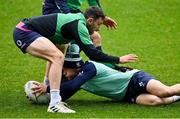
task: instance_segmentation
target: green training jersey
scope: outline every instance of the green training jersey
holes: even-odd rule
[[[90,92],[100,96],[102,96],[113,99],[121,101],[124,97],[128,88],[128,83],[129,85],[130,80],[134,73],[138,72],[140,70],[133,69],[135,70],[128,71],[124,73],[125,72],[120,72],[116,70],[112,69],[108,67],[103,64],[92,61],[89,62],[92,62],[95,66],[97,71],[96,76],[89,80],[84,84],[80,87],[83,89]]]
[[[58,14],[57,19],[56,31],[53,37],[54,41],[55,42],[59,44],[69,43],[71,41],[75,40],[75,38],[74,36],[79,36],[83,43],[86,44],[92,44],[92,42],[90,38],[88,30],[86,26],[86,20],[83,14],[79,13],[75,14],[68,13],[70,14]],[[75,35],[72,33],[73,31],[74,28],[74,33],[77,29],[77,35]],[[68,34],[64,33],[66,32],[70,34]],[[71,38],[68,37],[72,36]],[[77,23],[74,22],[78,21],[77,22]],[[70,29],[71,27],[71,31]],[[72,39],[73,37],[74,39]],[[78,25],[75,25],[76,24]]]
[[[91,40],[88,29],[86,25],[86,20],[83,14],[81,13],[73,14],[71,13],[67,14],[63,14],[59,13],[57,14],[53,14],[40,16],[27,19],[24,19],[23,21],[27,26],[28,24],[28,29],[34,31],[47,38],[55,44],[65,44],[70,42],[71,41],[75,41],[75,42],[86,55],[87,56],[92,60],[102,62],[119,63],[119,57],[113,56],[108,55],[97,49],[96,49]]]
[[[55,44],[64,44],[68,43],[73,40],[81,40],[81,42],[87,45],[92,44],[92,42],[90,38],[89,32],[86,26],[86,20],[83,14],[81,13],[74,14],[70,13],[68,14],[63,14],[59,13],[57,14],[53,14],[41,16],[35,17],[28,19],[23,20],[23,22],[24,22],[30,26],[32,26],[29,28],[37,32],[43,36],[48,38]]]

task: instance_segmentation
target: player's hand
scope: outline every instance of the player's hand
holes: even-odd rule
[[[109,28],[109,27],[112,28],[116,29],[117,25],[118,24],[114,21],[116,20],[111,19],[111,18],[106,16],[103,23],[105,26]]]
[[[138,58],[139,57],[135,54],[130,54],[122,56],[121,55],[119,62],[122,63],[135,62]]]
[[[32,93],[39,95],[43,94],[41,93],[46,93],[47,91],[47,85],[46,85],[42,83],[38,84],[40,83],[33,83],[37,86],[31,89],[35,92]]]

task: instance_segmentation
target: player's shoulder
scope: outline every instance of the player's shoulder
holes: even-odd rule
[[[94,62],[90,61],[86,61],[84,65],[84,67],[87,67],[91,69],[91,68],[95,68],[96,69],[95,65],[96,65]]]
[[[88,73],[93,74],[91,75],[96,75],[97,71],[97,70],[94,64],[91,62],[86,61],[84,65],[83,67],[82,65],[81,72],[82,70],[85,74],[85,72]]]
[[[110,68],[105,65],[101,63],[95,61],[89,60],[88,62],[92,63],[94,66],[97,72],[97,74],[104,72],[108,70],[110,70],[108,69]]]

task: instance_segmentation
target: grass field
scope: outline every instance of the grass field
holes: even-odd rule
[[[153,118],[157,117],[162,118],[180,118],[180,102],[175,103],[170,105],[154,107],[139,106],[134,104],[127,104],[111,102],[109,99],[93,95],[84,91],[80,91],[67,102],[77,113],[75,114],[51,114],[46,112],[47,105],[32,105],[26,100],[23,89],[23,85],[30,79],[41,81],[44,76],[45,61],[34,58],[28,55],[23,55],[15,45],[13,41],[12,34],[14,27],[22,18],[40,15],[41,11],[42,0],[1,0],[0,5],[0,61],[0,118],[24,118],[28,117],[33,118],[39,118],[43,117],[50,118],[100,118],[123,118],[127,117],[132,118]],[[118,24],[118,28],[115,30],[108,30],[103,26],[100,32],[102,36],[104,49],[107,53],[119,56],[131,53],[136,53],[139,57],[139,62],[127,64],[129,66],[144,70],[155,76],[155,77],[168,85],[176,83],[180,83],[180,15],[180,0],[100,0],[102,7],[107,15],[110,16],[116,20]]]

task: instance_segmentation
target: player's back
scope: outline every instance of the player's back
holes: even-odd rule
[[[131,78],[135,72],[140,71],[138,70],[133,70],[123,73],[125,72],[120,72],[116,70],[112,69],[108,67],[103,64],[92,61],[91,61],[95,66],[97,70],[97,74],[91,79],[86,82],[81,88],[92,93],[102,96],[110,98],[117,100],[122,100],[125,95],[125,94],[127,90],[128,85]]]

